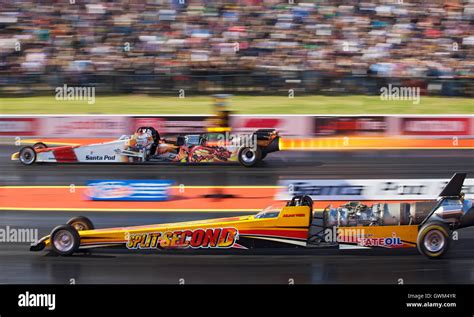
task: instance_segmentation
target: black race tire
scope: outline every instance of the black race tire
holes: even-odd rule
[[[48,148],[48,146],[42,142],[38,142],[34,144],[33,147],[35,149],[41,149]]]
[[[311,197],[307,195],[303,195],[305,196],[301,196],[300,200],[300,205],[303,206],[308,206],[310,210],[309,217],[309,227],[312,224],[314,215],[313,212],[313,201]]]
[[[76,229],[77,231],[92,230],[94,229],[94,226],[92,222],[89,218],[83,216],[79,216],[77,217],[72,218],[66,223],[69,225],[70,225]]]
[[[445,255],[449,248],[450,240],[450,231],[446,224],[438,221],[426,223],[419,231],[417,241],[417,247],[419,252],[424,255],[431,259],[437,259],[441,258]]]
[[[255,149],[248,147],[244,147],[239,150],[238,157],[239,163],[246,167],[252,167],[259,163],[261,161],[262,153],[260,148]]]
[[[300,201],[301,201],[301,205],[304,206],[308,206],[312,208],[313,204],[313,201],[311,197],[307,195],[303,195],[305,196],[301,196]]]
[[[67,224],[58,226],[51,231],[50,237],[51,249],[56,253],[62,256],[67,256],[71,255],[79,249],[80,243],[80,237],[78,231],[72,226]]]
[[[267,155],[267,153],[262,153],[261,156],[261,160],[265,159],[265,158]]]
[[[19,159],[22,164],[27,165],[31,165],[34,163],[35,163],[37,157],[36,152],[34,148],[30,146],[26,146],[21,149],[19,153]]]

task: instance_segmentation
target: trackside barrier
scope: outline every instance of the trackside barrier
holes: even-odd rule
[[[377,200],[383,201],[388,200],[435,200],[450,179],[401,179],[381,180],[353,179],[351,180],[283,180],[279,182],[279,188],[276,194],[276,200],[289,200],[295,195],[309,195],[314,200],[340,201]],[[467,198],[474,198],[474,179],[465,179],[463,190]]]
[[[321,115],[231,115],[230,122],[235,133],[246,132],[264,128],[274,128],[283,136],[300,138],[311,137],[392,137],[436,139],[443,138],[474,138],[474,115]],[[204,132],[210,124],[211,115],[37,115],[0,115],[0,137],[32,137],[55,138],[115,138],[123,134],[133,133],[140,126],[153,126],[163,135],[189,134]]]

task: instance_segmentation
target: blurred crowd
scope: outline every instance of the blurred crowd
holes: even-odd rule
[[[81,0],[0,0],[0,75],[78,73],[111,74],[121,73],[136,74],[171,74],[176,75],[202,72],[208,74],[214,71],[238,72],[247,71],[311,71],[319,74],[350,76],[474,78],[474,1],[419,1],[403,0],[381,1],[312,1],[236,0],[232,1],[178,0],[139,0],[119,1]]]

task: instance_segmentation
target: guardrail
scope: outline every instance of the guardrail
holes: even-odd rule
[[[234,115],[229,119],[234,132],[241,132],[252,131],[262,128],[273,128],[279,131],[282,136],[303,138],[308,137],[389,137],[443,139],[473,138],[474,134],[474,115],[359,115],[355,116],[343,115],[316,115]],[[210,124],[210,115],[66,115],[1,115],[0,120],[0,136],[21,137],[70,138],[115,138],[121,135],[133,133],[138,126],[153,126],[163,135],[187,134],[204,132]]]

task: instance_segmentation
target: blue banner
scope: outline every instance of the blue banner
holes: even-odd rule
[[[85,193],[88,199],[99,201],[164,201],[169,199],[169,190],[173,182],[169,180],[96,180],[94,181],[88,181]]]

